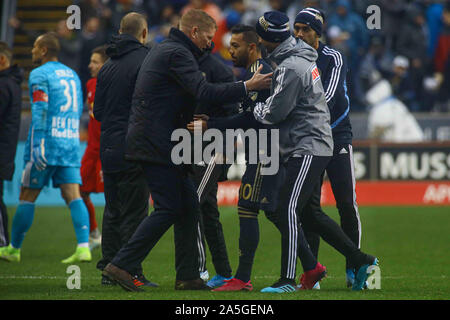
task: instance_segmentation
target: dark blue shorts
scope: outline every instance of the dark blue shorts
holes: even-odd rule
[[[238,207],[249,209],[253,211],[257,211],[261,210],[271,212],[275,211],[277,204],[278,192],[285,176],[283,167],[282,165],[276,175],[262,175],[261,170],[262,164],[248,164],[245,172],[242,178],[239,194]]]

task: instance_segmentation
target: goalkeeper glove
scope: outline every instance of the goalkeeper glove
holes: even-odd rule
[[[45,169],[47,165],[47,160],[45,156],[45,140],[46,139],[43,138],[39,139],[35,139],[35,141],[33,144],[32,154],[31,158],[34,163],[37,170],[41,171]]]

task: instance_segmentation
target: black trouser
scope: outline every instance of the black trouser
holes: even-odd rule
[[[350,238],[355,245],[360,249],[361,231],[361,225],[360,218],[356,201],[355,183],[355,179],[353,163],[353,150],[350,144],[343,145],[336,144],[334,150],[333,156],[326,169],[331,185],[340,217],[341,226],[346,235]],[[309,230],[304,226],[305,235],[313,253],[317,259],[320,239],[318,234]],[[346,261],[346,268],[354,268],[348,259]]]
[[[294,279],[296,274],[296,260],[298,254],[305,272],[315,267],[317,260],[313,255],[305,238],[302,226],[319,234],[322,238],[356,265],[360,263],[365,257],[354,244],[345,234],[339,226],[321,210],[320,201],[320,178],[331,157],[307,156],[290,158],[286,165],[286,179],[281,189],[277,214],[279,219],[278,224],[282,237],[282,255],[281,278]]]
[[[222,225],[219,219],[220,214],[218,209],[217,200],[218,181],[226,171],[226,165],[211,163],[206,166],[194,165],[194,179],[200,203],[200,227],[198,233],[199,261],[199,272],[206,271],[206,262],[205,239],[208,244],[209,249],[211,253],[212,260],[216,273],[227,278],[231,277],[232,270],[230,265],[225,241],[223,232]]]
[[[3,180],[0,180],[0,247],[7,246],[9,243],[8,222],[8,217],[7,208],[3,200],[3,195],[4,189]]]
[[[176,236],[175,244],[177,273],[176,280],[190,280],[199,278],[198,265],[197,232],[199,213],[197,194],[192,181],[187,174],[177,167],[142,163],[143,173],[155,204],[153,212],[143,220],[129,241],[117,254],[112,261],[113,264],[129,272],[138,267],[167,230],[173,225]]]
[[[104,193],[106,202],[102,225],[102,259],[97,263],[97,268],[101,270],[110,262],[118,252],[129,240],[139,225],[148,214],[149,192],[145,178],[141,167],[136,165],[128,170],[112,173],[103,172],[104,184]],[[142,274],[142,268],[139,263],[134,269],[129,271],[133,274]]]

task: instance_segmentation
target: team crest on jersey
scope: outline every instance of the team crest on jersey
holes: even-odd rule
[[[314,67],[311,72],[312,74],[312,78],[314,85],[319,79],[320,81],[320,73],[318,68],[316,67],[318,66],[314,66]]]

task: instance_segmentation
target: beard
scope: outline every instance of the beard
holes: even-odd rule
[[[240,67],[245,68],[247,66],[248,62],[248,57],[236,57],[236,59],[233,63],[235,67]]]

